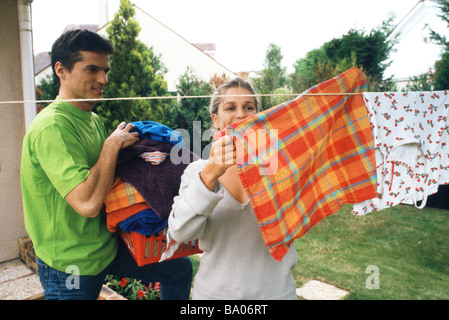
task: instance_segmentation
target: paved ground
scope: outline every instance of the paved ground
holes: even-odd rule
[[[0,263],[0,300],[20,300],[27,299],[34,296],[40,295],[43,291],[38,276],[21,261],[16,259]]]
[[[38,276],[19,259],[12,260],[0,263],[0,300],[20,300],[41,297],[43,291]],[[326,283],[315,280],[311,280],[296,290],[298,297],[307,300],[338,300],[344,298],[348,292]],[[99,298],[101,300],[120,300],[124,298],[119,296],[112,291],[104,287]]]
[[[43,290],[38,276],[19,259],[12,260],[0,263],[0,300],[19,300],[36,299],[43,300]],[[101,300],[123,300],[125,299],[104,285],[98,299]]]
[[[306,283],[301,287],[296,289],[297,296],[303,298],[307,300],[339,300],[345,297],[349,292],[338,288],[332,285],[316,280],[311,280]]]

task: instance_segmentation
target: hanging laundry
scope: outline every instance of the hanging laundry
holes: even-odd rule
[[[173,198],[178,195],[181,177],[188,164],[198,159],[198,156],[186,149],[181,149],[170,143],[158,141],[151,139],[145,138],[121,151],[118,158],[116,172],[123,180],[129,182],[145,200],[156,214],[161,218],[166,218],[169,216],[173,202]],[[163,162],[156,166],[146,161],[140,157],[144,153],[157,151],[170,155]]]
[[[434,92],[408,92],[364,93],[363,97],[370,116],[376,149],[377,177],[378,175],[377,197],[354,205],[353,214],[362,215],[400,204],[413,204],[419,208],[424,208],[428,196],[437,192],[440,185],[449,183],[449,96],[446,91],[438,91]]]
[[[135,128],[131,132],[138,131],[140,139],[151,139],[162,142],[170,143],[176,145],[180,148],[184,148],[185,144],[182,138],[180,132],[174,130],[162,124],[156,122],[150,121],[137,121],[135,122],[131,122]]]
[[[301,237],[322,219],[336,212],[346,203],[356,203],[376,197],[376,170],[373,137],[367,111],[361,95],[324,95],[328,93],[361,93],[366,86],[366,78],[360,70],[353,68],[338,76],[307,90],[306,94],[325,94],[316,96],[301,95],[295,99],[233,124],[225,130],[226,134],[230,134],[237,145],[239,176],[248,195],[258,221],[266,246],[274,259],[281,260],[294,240]],[[256,139],[247,134],[249,130],[258,134]],[[260,132],[266,135],[259,136]]]

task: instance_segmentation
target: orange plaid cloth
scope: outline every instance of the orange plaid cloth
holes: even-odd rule
[[[143,198],[133,186],[119,177],[114,182],[104,202],[106,214],[106,221],[109,231],[113,232],[117,231],[119,223],[133,215],[150,207]]]
[[[105,199],[104,203],[106,208],[106,213],[112,212],[132,205],[140,203],[145,202],[144,198],[140,195],[138,191],[129,183],[123,180],[119,176],[114,182],[108,194]]]
[[[114,232],[118,230],[119,223],[132,216],[142,211],[150,208],[150,206],[145,202],[141,202],[143,203],[139,203],[122,208],[118,210],[107,213],[106,219],[107,221],[107,227],[110,232]]]
[[[235,123],[226,129],[226,133],[232,136],[237,147],[237,162],[239,169],[239,176],[248,195],[268,250],[275,259],[280,261],[287,252],[294,240],[301,237],[322,219],[338,211],[346,203],[357,203],[376,197],[376,168],[374,154],[374,142],[367,111],[361,95],[331,95],[311,96],[301,95],[295,99]],[[312,88],[305,93],[361,93],[366,86],[366,78],[360,70],[353,68],[338,76]]]

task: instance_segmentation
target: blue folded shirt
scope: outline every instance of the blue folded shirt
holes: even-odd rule
[[[180,132],[174,130],[162,124],[156,122],[150,121],[138,121],[134,122],[130,122],[136,127],[131,132],[139,132],[139,138],[143,139],[147,138],[162,142],[167,142],[182,148],[186,145],[182,138]]]
[[[151,209],[147,209],[135,214],[124,220],[119,223],[119,228],[128,233],[132,231],[145,235],[149,236],[158,232],[164,228],[168,225],[168,218],[161,218]]]

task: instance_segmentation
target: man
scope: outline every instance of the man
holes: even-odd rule
[[[65,33],[56,40],[52,48],[52,67],[60,82],[60,90],[56,101],[44,109],[34,120],[25,136],[22,148],[21,176],[24,210],[25,226],[33,242],[38,261],[38,270],[46,299],[97,299],[106,275],[111,274],[139,279],[148,282],[161,282],[161,299],[188,299],[192,275],[192,267],[189,258],[179,259],[138,267],[122,241],[107,229],[105,216],[101,209],[105,198],[112,185],[119,151],[139,141],[137,132],[130,132],[133,127],[122,122],[108,138],[104,125],[92,110],[94,102],[88,99],[100,99],[106,85],[109,68],[109,56],[115,52],[112,43],[93,32],[85,30],[75,30]],[[79,101],[63,102],[72,98]]]

